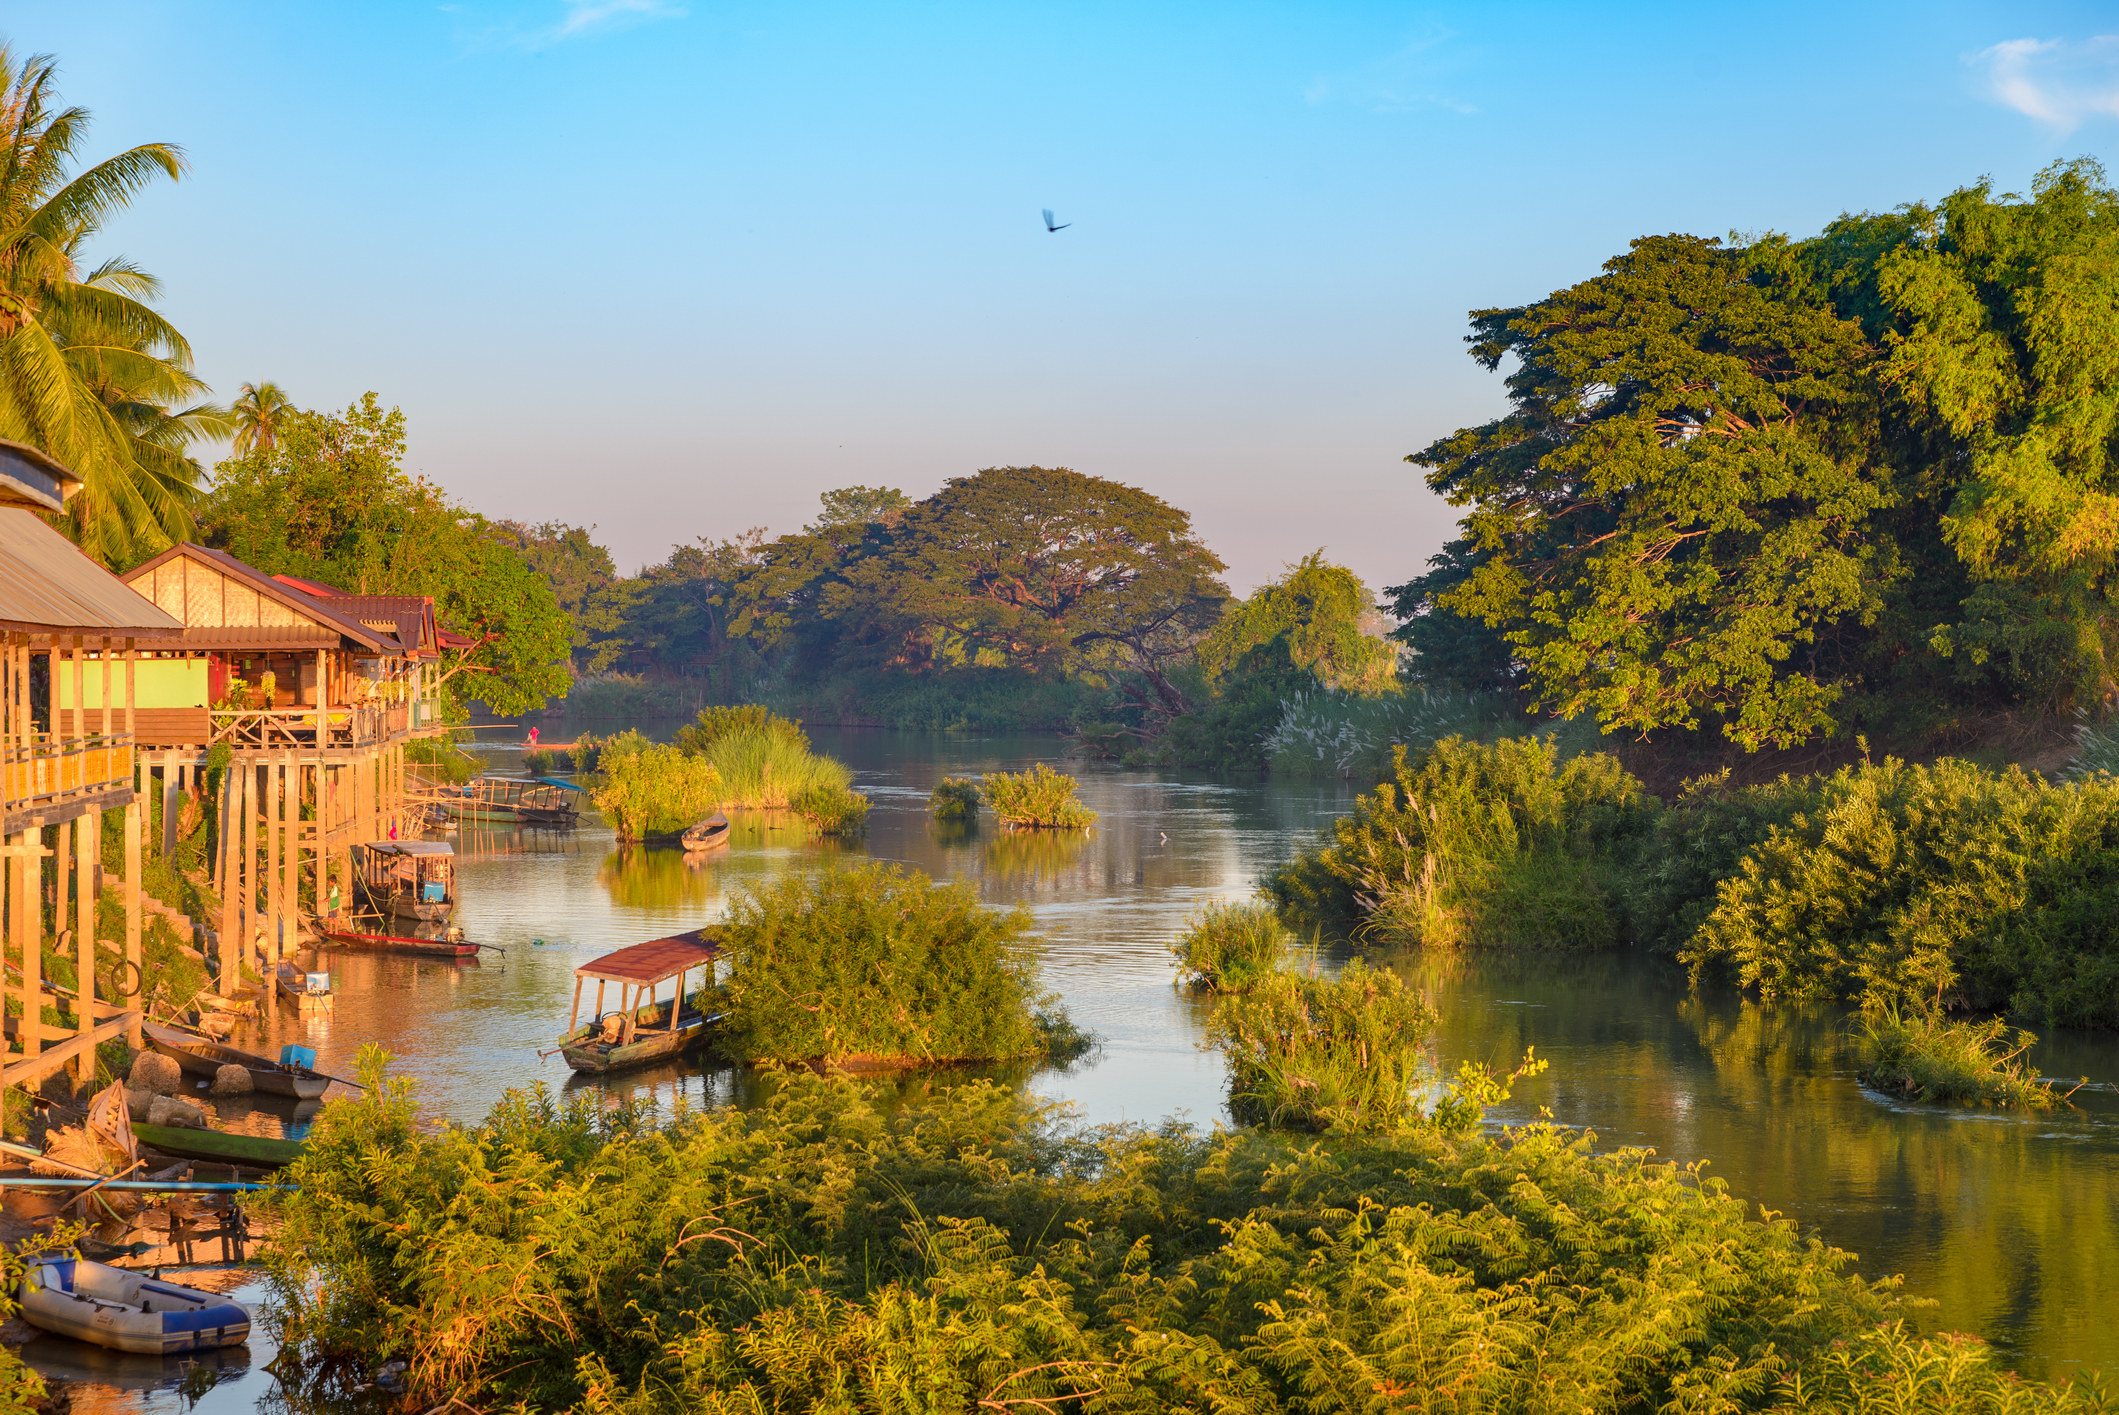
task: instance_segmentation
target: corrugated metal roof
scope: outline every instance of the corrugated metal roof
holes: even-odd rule
[[[575,970],[578,977],[645,983],[657,982],[674,976],[679,972],[711,961],[716,955],[715,929],[702,929],[634,945],[603,956]]]
[[[302,625],[271,625],[267,626],[205,626],[185,629],[180,637],[182,647],[195,650],[260,647],[287,649],[338,649],[343,636],[334,628]]]
[[[0,623],[11,627],[75,631],[114,632],[139,637],[159,637],[179,633],[184,626],[97,564],[32,511],[16,508],[0,508]]]
[[[385,650],[390,647],[374,632],[320,598],[305,593],[220,550],[188,542],[176,546],[128,572],[127,581],[138,581],[172,558],[184,556],[206,563],[288,607],[337,629],[343,634],[372,649]]]

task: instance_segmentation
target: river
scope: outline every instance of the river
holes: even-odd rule
[[[381,1044],[433,1115],[474,1122],[507,1086],[574,1084],[559,1057],[539,1058],[565,1024],[574,967],[607,950],[711,921],[733,887],[838,855],[882,858],[974,881],[989,904],[1026,906],[1038,921],[1043,981],[1104,1045],[1072,1068],[1035,1074],[1029,1085],[1093,1121],[1226,1123],[1221,1062],[1199,1047],[1206,1004],[1174,988],[1169,942],[1204,901],[1246,895],[1259,875],[1349,804],[1337,783],[1233,782],[1075,766],[1099,824],[1084,837],[1007,836],[991,829],[946,835],[927,815],[927,795],[938,779],[1059,759],[1055,738],[815,730],[816,747],[848,762],[874,803],[866,839],[850,845],[812,841],[798,824],[740,817],[731,849],[689,866],[675,851],[617,850],[609,829],[591,817],[576,832],[461,835],[459,921],[471,939],[506,949],[469,964],[327,954],[337,1000],[329,1016],[303,1025],[286,1014],[254,1039],[262,1050],[296,1039],[316,1048],[322,1070],[350,1076],[362,1044]],[[1667,1159],[1704,1162],[1737,1195],[1778,1212],[1857,1256],[1865,1276],[1904,1275],[1908,1294],[1935,1302],[1918,1316],[1923,1328],[1971,1331],[1992,1340],[2025,1376],[2060,1377],[2119,1365],[2119,1065],[2119,1041],[2100,1035],[2051,1035],[2032,1055],[2043,1075],[2091,1078],[2068,1111],[2041,1116],[1895,1104],[1855,1081],[1840,1009],[1763,1009],[1730,994],[1696,994],[1670,965],[1629,954],[1592,957],[1461,955],[1393,959],[1435,996],[1444,1018],[1436,1051],[1448,1071],[1462,1058],[1510,1064],[1533,1044],[1551,1070],[1519,1086],[1497,1123],[1552,1117],[1593,1131],[1600,1147],[1648,1146]],[[76,1410],[186,1411],[177,1366],[131,1357],[82,1387]],[[194,1408],[204,1415],[256,1410],[274,1388],[263,1337]],[[675,1065],[623,1083],[625,1091],[711,1104],[741,1097],[730,1073]],[[302,1121],[262,1105],[228,1107],[225,1122],[270,1133],[302,1129]],[[57,1374],[70,1355],[43,1341],[25,1353]]]

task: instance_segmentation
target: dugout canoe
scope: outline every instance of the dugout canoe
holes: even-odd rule
[[[250,1074],[255,1092],[311,1101],[322,1097],[332,1079],[304,1068],[285,1066],[268,1059],[189,1032],[148,1022],[142,1027],[152,1049],[176,1061],[186,1074],[212,1081],[223,1064],[240,1065]]]
[[[298,1159],[303,1151],[303,1142],[276,1138],[181,1126],[159,1126],[134,1122],[131,1129],[139,1141],[157,1151],[180,1158],[246,1165],[261,1168],[277,1168]]]

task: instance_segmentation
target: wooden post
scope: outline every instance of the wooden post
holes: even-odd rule
[[[128,1044],[136,1051],[142,1048],[141,1000],[145,993],[145,979],[142,970],[142,805],[137,799],[127,806],[124,824],[124,886],[125,924],[124,955],[127,979],[139,990],[131,1000],[133,1018],[127,1032]],[[121,1003],[127,1000],[121,996],[115,999]]]
[[[582,980],[577,972],[574,984],[572,1006],[570,1012],[570,1019],[567,1031],[567,1035],[571,1036],[578,1026],[578,1014],[582,988]]]
[[[316,719],[317,745],[320,752],[328,745],[328,709],[329,699],[327,650],[317,649],[316,703]]]
[[[243,834],[240,879],[244,913],[243,926],[239,935],[240,949],[238,956],[243,962],[249,962],[256,939],[258,905],[257,850],[258,816],[259,804],[256,765],[252,764],[243,767]]]
[[[234,958],[234,941],[239,925],[237,915],[237,892],[233,875],[233,863],[240,833],[237,798],[239,787],[238,774],[232,766],[224,775],[220,793],[217,862],[220,867],[221,923],[217,953],[220,971],[220,990],[223,997],[232,996],[236,985]]]
[[[263,969],[269,977],[276,968],[280,955],[284,910],[281,888],[280,850],[282,833],[281,813],[281,763],[269,759],[265,765],[265,792],[262,815],[264,867],[263,895],[267,942]]]
[[[136,687],[135,674],[137,655],[136,640],[130,637],[125,640],[125,710],[124,731],[135,738],[135,749],[137,752],[136,727],[135,692]]]
[[[41,991],[41,958],[39,939],[41,928],[41,828],[21,832],[14,841],[21,853],[13,858],[15,878],[12,939],[21,969],[22,1004],[20,1037],[25,1057],[35,1057],[41,1052],[41,1006],[37,1000]]]
[[[178,765],[175,753],[163,753],[163,782],[162,786],[163,816],[160,850],[164,858],[173,857],[178,837],[178,821],[181,810],[180,785],[184,769]]]
[[[300,835],[303,768],[291,753],[283,774],[285,798],[283,812],[284,825],[282,894],[288,923],[285,946],[290,952],[299,940]]]
[[[102,700],[103,704],[102,733],[106,739],[114,735],[114,692],[112,654],[112,639],[106,635],[103,640],[100,654],[102,670]]]
[[[85,703],[85,652],[86,636],[77,634],[74,638],[72,658],[73,680],[74,737],[78,740],[85,740],[89,735]]]
[[[101,811],[92,809],[75,821],[76,877],[76,919],[75,930],[77,983],[75,1005],[78,1035],[86,1040],[95,1027],[95,962],[101,831]],[[76,1079],[83,1087],[94,1081],[96,1060],[92,1041],[84,1040],[83,1050],[76,1060]]]

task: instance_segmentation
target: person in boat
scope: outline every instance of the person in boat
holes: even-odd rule
[[[335,880],[331,885],[326,900],[325,916],[328,922],[336,924],[340,910],[341,899],[339,885]]]

